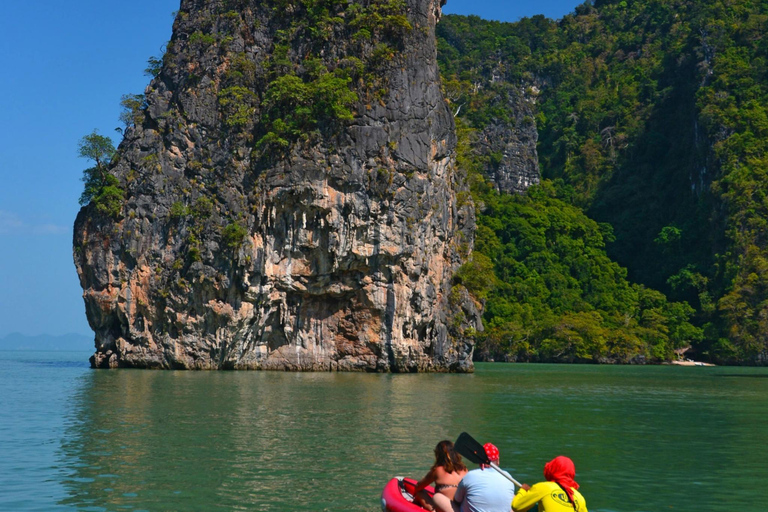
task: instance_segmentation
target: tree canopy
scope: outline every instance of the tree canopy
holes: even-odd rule
[[[118,179],[113,175],[109,173],[109,166],[116,152],[113,142],[109,137],[102,136],[96,130],[83,137],[78,143],[78,153],[80,157],[93,161],[95,166],[85,169],[83,173],[84,190],[79,200],[80,205],[86,205],[93,202],[99,212],[115,217],[119,214],[124,196],[124,192],[120,186]]]

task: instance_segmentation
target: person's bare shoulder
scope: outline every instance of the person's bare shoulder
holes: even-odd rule
[[[444,477],[449,474],[442,466],[438,466],[434,468],[434,474],[437,479]]]

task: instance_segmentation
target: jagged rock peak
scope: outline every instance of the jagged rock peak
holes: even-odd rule
[[[444,0],[183,0],[160,72],[147,89],[143,106],[134,113],[135,125],[127,129],[110,169],[125,194],[118,215],[107,215],[91,204],[81,210],[75,223],[74,254],[89,321],[97,337],[93,367],[387,371],[471,371],[472,341],[463,332],[482,328],[476,306],[463,288],[451,286],[452,275],[473,250],[474,208],[455,164],[455,126],[440,92],[434,30]]]

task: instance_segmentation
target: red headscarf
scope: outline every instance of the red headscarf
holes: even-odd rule
[[[575,476],[575,466],[573,462],[570,458],[563,456],[559,456],[546,464],[544,468],[544,475],[546,480],[558,483],[563,487],[568,496],[571,503],[574,503],[573,492],[572,488],[579,489],[579,484],[574,480]]]
[[[498,461],[500,456],[499,451],[496,446],[491,443],[486,443],[483,448],[486,454],[491,462]]]

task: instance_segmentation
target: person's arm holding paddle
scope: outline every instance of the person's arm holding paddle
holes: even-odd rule
[[[517,492],[512,502],[512,508],[514,512],[525,512],[530,509],[540,501],[547,494],[547,489],[543,488],[535,489],[531,491],[532,487],[529,485],[524,483]]]

